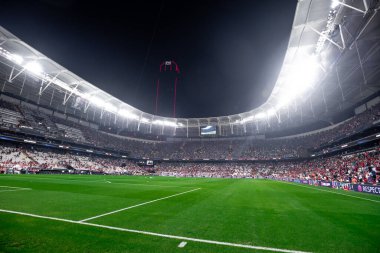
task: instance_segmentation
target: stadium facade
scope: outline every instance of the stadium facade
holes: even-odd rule
[[[324,127],[336,122],[334,116],[343,112],[361,112],[378,101],[380,72],[379,66],[380,56],[379,52],[380,20],[378,13],[379,5],[378,1],[355,1],[346,4],[337,2],[304,0],[298,2],[287,49],[281,70],[275,85],[266,102],[257,108],[239,114],[204,118],[176,118],[162,117],[144,112],[125,103],[98,88],[37,51],[4,28],[0,26],[0,59],[1,91],[2,97],[25,101],[49,114],[92,127],[113,129],[114,133],[128,132],[143,135],[180,137],[186,138],[201,137],[201,126],[216,126],[216,137],[259,135],[312,124],[319,127]]]

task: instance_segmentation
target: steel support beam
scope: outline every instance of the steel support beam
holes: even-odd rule
[[[67,102],[70,98],[79,85],[79,83],[77,84],[76,85],[71,91],[69,95],[67,97],[67,92],[65,92],[65,96],[64,98],[63,105],[66,105]]]
[[[336,2],[337,2],[341,5],[349,8],[361,13],[365,14],[367,11],[362,10],[353,6],[347,4],[343,2],[338,1],[336,0]]]
[[[335,67],[337,79],[337,82],[341,92],[342,100],[343,101],[345,101],[345,98],[341,84],[339,73],[337,67]]]
[[[327,36],[318,31],[314,28],[312,26],[308,25],[309,28],[316,33],[330,42],[341,50],[345,49],[340,45],[332,40]]]

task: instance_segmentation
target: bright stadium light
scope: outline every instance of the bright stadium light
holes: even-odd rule
[[[93,104],[97,106],[102,108],[103,107],[105,106],[105,102],[101,99],[95,96],[91,96],[90,98],[89,96],[89,101]]]
[[[266,118],[267,114],[263,112],[259,112],[261,113],[257,113],[255,116],[255,119],[262,119]]]
[[[105,110],[111,112],[117,112],[117,107],[113,105],[110,103],[106,103],[104,107]]]
[[[281,96],[281,97],[278,101],[275,107],[277,111],[278,110],[279,110],[285,106],[286,106],[291,102],[291,98],[290,98],[286,96]]]
[[[17,64],[21,65],[22,64],[24,60],[22,56],[15,54],[10,54],[10,59]]]
[[[245,118],[244,118],[239,122],[242,124],[247,123],[245,122],[251,121],[255,118],[254,117],[252,114],[251,116],[249,116]]]
[[[118,112],[119,115],[126,118],[138,120],[137,119],[140,117],[136,115],[125,109],[120,109]]]
[[[331,7],[333,9],[335,9],[338,5],[339,7],[340,2],[337,0],[332,0]]]
[[[25,68],[26,69],[31,72],[38,75],[42,73],[43,72],[43,68],[42,67],[38,62],[34,61],[30,62],[29,62],[24,66]]]
[[[166,120],[162,123],[166,126],[175,127],[177,127],[177,124],[174,122],[168,121]]]
[[[272,108],[273,109],[268,109],[266,113],[268,117],[271,117],[275,115],[276,114],[276,110]]]
[[[282,88],[282,90],[279,95],[278,102],[275,109],[279,109],[284,106],[288,104],[297,97],[303,94],[310,89],[315,82],[318,76],[319,65],[315,56],[305,56],[301,59],[294,62],[289,68],[289,72],[286,76]]]
[[[166,120],[156,120],[152,122],[155,124],[164,126],[177,127],[177,124],[174,122],[173,122]]]
[[[89,100],[90,100],[91,94],[92,93],[83,93],[82,96],[84,99]]]
[[[287,82],[287,86],[291,91],[296,93],[297,94],[303,93],[306,89],[310,88],[311,84],[315,81],[317,75],[318,65],[315,57],[308,57],[308,58],[298,61],[292,66],[292,69],[286,81]]]
[[[149,123],[150,122],[149,119],[142,117],[140,121],[143,123]]]

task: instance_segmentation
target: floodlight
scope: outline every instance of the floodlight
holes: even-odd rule
[[[332,0],[331,7],[333,9],[335,9],[338,5],[339,7],[340,2],[337,0]]]
[[[283,106],[289,104],[292,100],[301,95],[311,88],[318,76],[319,65],[317,61],[316,56],[302,56],[294,62],[289,68],[289,73],[287,74],[282,87],[276,108],[279,109]]]
[[[119,115],[122,116],[126,115],[128,112],[127,110],[123,109],[119,109],[118,112]]]
[[[90,102],[95,105],[99,107],[103,107],[105,106],[105,102],[101,99],[97,97],[93,96],[92,95],[89,99]]]
[[[20,65],[24,60],[22,56],[15,54],[10,54],[10,59],[14,62]]]
[[[125,109],[120,109],[118,112],[119,115],[124,117],[132,119],[136,119],[136,121],[139,117],[136,115]]]
[[[243,124],[254,119],[254,116],[252,115],[250,116],[249,116],[245,118],[244,118],[239,122],[242,124]]]
[[[163,123],[164,122],[160,120],[155,120],[153,123],[158,125],[162,125]]]
[[[149,119],[145,118],[142,117],[140,121],[144,123],[149,123]]]
[[[164,126],[177,127],[177,124],[174,122],[173,122],[166,120],[156,120],[152,122],[155,124]]]
[[[287,96],[286,92],[285,95],[280,96],[280,98],[278,100],[277,104],[275,106],[276,110],[279,110],[290,103],[291,98]]]
[[[165,126],[176,127],[177,127],[177,124],[174,122],[169,121],[165,120],[164,119],[163,123]]]
[[[261,112],[259,114],[258,112],[255,116],[255,119],[261,119],[266,118],[267,115],[265,114],[267,113]]]
[[[34,61],[30,62],[28,62],[24,67],[31,72],[38,75],[42,73],[43,71],[42,67],[38,62]]]
[[[272,108],[272,109],[267,110],[266,114],[267,114],[268,117],[274,116],[276,114],[276,110]]]
[[[117,111],[117,107],[113,105],[110,103],[106,103],[104,107],[104,109],[110,112],[115,112]]]
[[[81,96],[85,99],[90,100],[88,99],[92,96],[91,95],[90,93],[83,93]]]
[[[137,120],[139,117],[136,115],[132,113],[129,113],[125,116],[128,118]]]
[[[288,88],[293,91],[299,94],[301,93],[311,86],[311,84],[315,81],[318,68],[318,65],[315,57],[309,57],[298,61],[293,64],[290,74],[287,78],[287,80],[286,80]]]
[[[317,59],[315,55],[310,56],[305,52],[301,50],[298,54],[297,59],[290,65],[286,74],[285,74],[281,84],[281,91],[278,92],[277,97],[277,102],[275,106],[276,110],[278,110],[284,106],[288,105],[290,102],[310,89],[317,79],[319,72],[319,65]]]

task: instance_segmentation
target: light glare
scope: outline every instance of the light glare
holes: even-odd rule
[[[44,71],[43,70],[41,66],[38,62],[34,61],[30,62],[25,65],[25,69],[26,69],[35,74],[40,74]]]
[[[275,115],[276,113],[277,112],[273,109],[269,109],[267,112],[267,116],[270,117]]]
[[[267,116],[266,113],[262,112],[259,113],[255,115],[255,119],[262,119],[266,117]]]
[[[104,109],[110,112],[116,112],[117,111],[117,107],[113,105],[110,103],[106,103]]]
[[[103,107],[105,106],[105,102],[101,99],[97,97],[93,96],[89,98],[89,101],[93,104],[99,107]]]
[[[120,109],[118,112],[118,113],[120,116],[128,118],[137,120],[139,117],[136,115],[125,109]]]
[[[20,65],[24,61],[23,57],[22,57],[19,55],[15,54],[11,54],[10,57],[12,61]]]
[[[335,9],[338,5],[339,7],[340,2],[337,0],[332,0],[331,7],[333,9]]]

